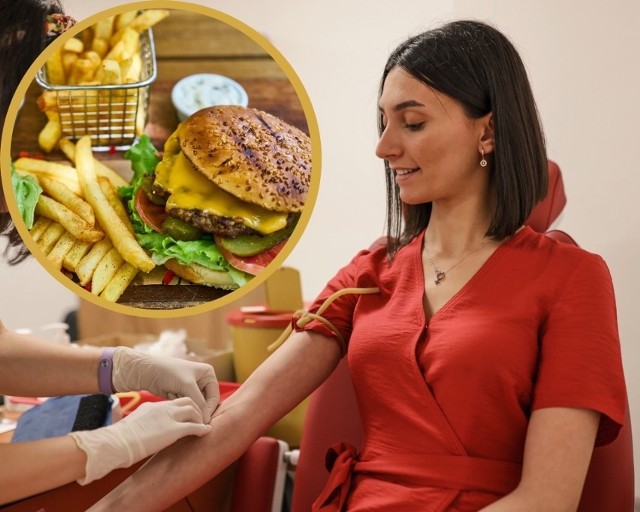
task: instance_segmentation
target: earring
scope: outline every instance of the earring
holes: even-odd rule
[[[482,167],[486,167],[488,163],[485,157],[484,149],[482,147],[481,150],[481,155],[480,166]]]

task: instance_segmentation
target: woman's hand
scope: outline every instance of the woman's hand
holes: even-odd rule
[[[101,478],[115,469],[127,467],[159,451],[185,436],[201,436],[211,431],[211,426],[204,423],[200,410],[190,398],[184,397],[175,400],[153,403],[144,403],[130,415],[115,424],[95,430],[73,432],[69,434],[76,442],[79,448],[85,452],[87,457],[85,477],[77,481],[83,485],[95,480]]]
[[[173,357],[150,356],[125,347],[119,347],[114,351],[112,381],[114,390],[123,392],[145,390],[162,397],[169,398],[190,397],[200,410],[205,424],[209,421],[219,402],[219,386],[213,369],[210,364],[192,362]]]

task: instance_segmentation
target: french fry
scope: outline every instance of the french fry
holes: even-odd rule
[[[82,218],[89,226],[95,226],[95,216],[93,210],[89,204],[71,191],[65,186],[59,182],[45,176],[41,176],[38,180],[45,193],[49,196],[65,206]]]
[[[94,37],[94,26],[90,26],[83,30],[80,34],[81,37],[85,48],[91,48],[93,39]]]
[[[109,239],[104,239],[93,245],[86,255],[82,258],[76,267],[75,272],[79,279],[81,286],[84,286],[91,281],[94,272],[101,259],[114,247],[112,243]]]
[[[46,230],[53,222],[52,220],[45,217],[38,217],[35,221],[30,232],[31,237],[32,236],[33,240],[37,242],[41,237]]]
[[[118,270],[111,280],[109,282],[103,291],[100,296],[106,300],[112,302],[116,302],[135,277],[139,270],[131,264],[125,262]]]
[[[126,29],[129,28],[134,30],[139,34],[161,21],[169,15],[169,11],[160,9],[149,9],[138,15],[130,22],[122,28],[121,28],[111,37],[110,42],[112,47],[116,45],[120,42]]]
[[[120,40],[118,43],[123,45],[120,56],[119,60],[123,60],[131,57],[136,54],[140,54],[140,33],[130,27],[126,27],[122,32]]]
[[[47,80],[51,83],[57,85],[62,85],[66,83],[66,77],[62,61],[62,53],[61,49],[57,49],[51,56],[48,60],[46,64],[47,76]]]
[[[94,38],[91,46],[91,50],[97,53],[102,59],[106,56],[109,50],[109,44],[108,39]]]
[[[65,75],[65,76],[69,76],[75,64],[78,59],[78,53],[64,52],[62,55],[62,63]]]
[[[15,168],[19,171],[24,172],[38,176],[43,175],[62,181],[74,194],[81,195],[81,191],[76,170],[72,167],[64,164],[26,157],[21,157],[14,162]]]
[[[47,255],[47,259],[58,269],[62,268],[64,258],[78,240],[74,237],[69,232],[65,232],[59,239],[51,250]]]
[[[93,27],[94,37],[95,38],[103,39],[108,41],[111,37],[113,33],[114,21],[114,16],[102,19],[95,23]]]
[[[47,123],[38,135],[38,145],[44,152],[49,153],[55,148],[62,135],[62,128],[59,121],[49,120]]]
[[[54,111],[58,111],[57,97],[55,91],[45,91],[38,97],[37,102],[38,108],[43,112]]]
[[[116,44],[111,46],[111,48],[105,57],[107,59],[119,61],[123,58],[123,54],[125,50],[125,45],[121,40]]]
[[[127,84],[139,82],[142,71],[142,61],[140,55],[136,53],[129,58],[124,60],[120,61],[121,74],[123,82]]]
[[[84,45],[83,41],[75,37],[73,37],[65,42],[63,46],[64,52],[69,52],[77,54],[83,53],[84,49]]]
[[[60,224],[56,222],[52,222],[52,224],[46,229],[42,235],[37,241],[36,243],[44,253],[46,255],[48,255],[52,248],[63,235],[65,232],[65,228]]]
[[[51,121],[55,121],[60,122],[60,117],[59,112],[55,111],[46,111],[45,114],[48,120]]]
[[[136,112],[135,126],[136,136],[140,136],[144,133],[144,129],[146,121],[146,117],[145,113],[143,109],[138,109],[137,114]]]
[[[162,9],[148,9],[135,17],[128,27],[133,29],[140,33],[141,33],[169,16],[169,11]]]
[[[97,52],[89,51],[81,54],[72,67],[69,82],[70,85],[85,85],[90,83],[93,81],[102,61],[100,56]],[[84,91],[73,91],[81,100],[81,104],[84,104]]]
[[[117,84],[122,83],[122,80],[119,63],[115,60],[105,58],[102,62],[100,77],[101,83],[106,85]]]
[[[85,256],[92,246],[90,242],[77,241],[65,256],[62,263],[63,268],[75,273],[77,266],[84,256]]]
[[[76,85],[83,82],[91,81],[97,69],[94,61],[84,58],[78,58],[74,64],[73,69],[72,67],[68,83],[70,85]]]
[[[91,281],[91,292],[97,295],[100,294],[124,262],[123,258],[115,248],[113,248],[108,251],[95,268]]]
[[[127,11],[116,16],[114,24],[114,28],[116,32],[122,30],[134,20],[138,13],[134,10],[130,11]]]
[[[64,205],[53,199],[42,194],[38,199],[35,209],[37,214],[51,219],[60,224],[75,237],[80,240],[90,242],[96,242],[104,238],[104,233],[92,227],[80,217]]]
[[[95,70],[97,70],[101,64],[102,60],[102,58],[97,52],[93,51],[86,51],[80,56],[83,58],[89,60],[92,64]]]
[[[114,188],[108,178],[99,175],[98,179],[100,186],[106,198],[119,217],[127,227],[128,230],[133,234],[135,233],[129,217],[122,201],[116,190]]]
[[[98,221],[122,256],[125,261],[146,272],[155,267],[154,263],[138,243],[134,236],[129,232],[126,226],[106,199],[98,182],[94,166],[94,159],[91,148],[91,140],[89,136],[83,136],[76,145],[76,165],[82,190],[86,200],[93,208]]]
[[[94,167],[97,174],[104,177],[108,178],[113,187],[117,189],[122,186],[126,186],[129,184],[125,179],[99,160],[94,158]],[[59,142],[59,147],[71,162],[75,163],[75,144],[67,138],[62,138]]]

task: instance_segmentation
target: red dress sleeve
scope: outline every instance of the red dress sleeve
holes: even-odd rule
[[[331,294],[345,288],[376,286],[371,284],[371,279],[363,279],[363,275],[375,273],[375,262],[371,250],[362,250],[356,256],[331,279],[309,308],[308,311],[314,313]],[[346,294],[337,298],[324,312],[321,316],[333,324],[338,330],[348,345],[353,327],[353,314],[359,298],[359,294]],[[328,327],[315,319],[303,327],[296,326],[296,320],[292,319],[292,328],[297,332],[310,330],[337,340],[337,335]]]
[[[565,283],[542,326],[540,335],[541,343],[534,398],[532,409],[551,407],[587,408],[601,412],[601,417],[595,445],[603,445],[614,441],[623,423],[627,401],[621,357],[614,292],[609,271],[604,261],[598,256],[587,252]]]

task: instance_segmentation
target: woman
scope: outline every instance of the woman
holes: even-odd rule
[[[0,443],[0,505],[75,481],[85,485],[118,467],[128,467],[185,436],[201,436],[211,429],[206,424],[217,404],[219,393],[215,375],[210,365],[188,362],[173,358],[150,357],[125,347],[87,350],[58,346],[10,331],[0,321],[0,394],[23,396],[51,396],[71,394],[112,393],[116,391],[148,390],[158,395],[178,399],[155,404],[147,404],[123,420],[113,425],[95,430],[74,432],[67,436],[12,444]],[[0,73],[1,77],[0,102],[3,120],[12,95],[23,74],[50,39],[70,25],[71,21],[61,13],[59,2],[22,0],[18,2],[2,1],[0,12]],[[4,255],[12,265],[21,261],[29,255],[9,217],[0,181],[0,234],[8,239]]]
[[[602,259],[581,249],[553,241],[524,226],[525,219],[546,191],[546,157],[543,137],[527,76],[517,52],[503,35],[483,22],[459,21],[408,39],[391,54],[383,73],[379,97],[380,137],[375,153],[384,160],[388,186],[388,244],[361,252],[333,278],[309,310],[315,311],[334,291],[357,288],[335,299],[321,315],[330,322],[296,322],[296,332],[214,414],[210,435],[181,441],[158,455],[91,510],[160,510],[211,477],[244,452],[257,436],[322,383],[346,350],[364,427],[365,443],[360,454],[346,446],[334,448],[332,473],[313,510],[386,511],[453,511],[576,510],[594,444],[605,444],[615,439],[623,420],[625,394],[611,278]]]

